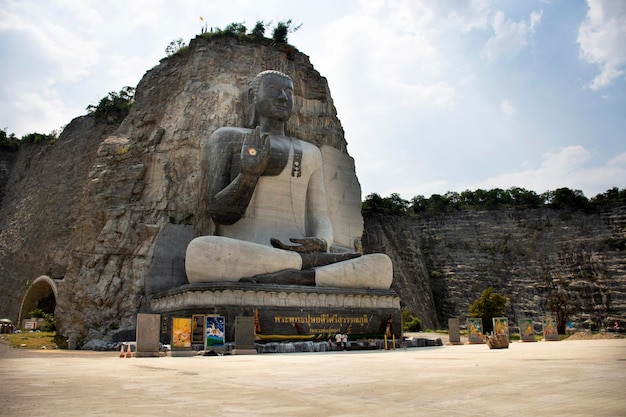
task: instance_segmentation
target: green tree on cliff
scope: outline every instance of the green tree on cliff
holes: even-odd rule
[[[469,311],[471,317],[476,318],[481,318],[483,323],[484,334],[494,331],[493,330],[492,318],[504,315],[505,308],[508,301],[508,298],[502,295],[493,292],[493,288],[490,286],[482,292],[481,296],[470,306]]]
[[[272,39],[277,43],[288,43],[288,34],[292,33],[300,29],[302,24],[295,26],[292,25],[292,20],[290,19],[286,21],[279,21],[274,29],[272,33]]]
[[[260,40],[264,39],[266,27],[265,29],[265,23],[262,21],[257,21],[253,29],[251,30],[250,35],[254,40]]]
[[[364,215],[370,213],[402,214],[406,214],[410,203],[409,201],[402,199],[398,193],[393,193],[388,197],[383,198],[378,193],[372,193],[366,197],[362,204],[362,212]]]
[[[167,57],[169,57],[184,50],[187,46],[185,42],[184,42],[182,38],[177,38],[179,39],[172,40],[165,50]]]
[[[119,122],[125,118],[134,102],[135,89],[127,85],[118,92],[111,92],[99,102],[97,106],[91,105],[87,106],[88,114],[93,115],[97,122],[101,122],[110,123]]]
[[[581,190],[572,190],[568,188],[560,188],[552,192],[550,202],[551,206],[557,208],[586,208],[589,202]]]
[[[20,143],[19,140],[14,133],[7,134],[6,129],[0,129],[0,150],[12,151],[16,151],[19,147]]]

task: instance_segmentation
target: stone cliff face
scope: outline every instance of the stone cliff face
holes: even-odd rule
[[[447,326],[448,317],[467,318],[470,305],[488,285],[511,300],[507,315],[515,324],[519,318],[532,318],[538,321],[547,311],[547,298],[553,290],[561,286],[569,295],[577,311],[572,317],[573,324],[587,328],[590,321],[600,326],[626,318],[626,257],[615,243],[626,238],[626,205],[608,205],[590,212],[562,209],[503,209],[491,211],[470,210],[413,218],[401,216],[366,216],[365,223],[364,248],[369,252],[384,251],[394,260],[394,288],[400,295],[404,306],[429,327]]]
[[[136,313],[147,311],[151,294],[186,283],[183,266],[185,245],[196,235],[209,233],[211,225],[202,202],[201,141],[221,126],[244,126],[249,118],[246,90],[250,79],[262,70],[275,69],[292,75],[295,91],[295,113],[287,125],[288,134],[347,153],[347,145],[325,79],[313,68],[305,54],[258,45],[242,45],[230,38],[208,40],[196,37],[185,52],[170,57],[146,73],[136,89],[136,102],[120,126],[94,124],[92,117],[80,117],[69,124],[55,145],[25,145],[15,154],[0,158],[0,306],[0,314],[16,320],[22,299],[32,280],[44,274],[58,281],[56,316],[63,334],[75,330],[88,339],[117,339],[131,337]],[[467,212],[416,219],[405,217],[367,217],[363,244],[366,251],[387,253],[394,263],[394,287],[405,305],[429,327],[445,325],[449,316],[464,316],[469,304],[488,283],[512,299],[510,317],[537,316],[542,312],[546,289],[558,276],[567,279],[585,315],[624,316],[626,287],[623,254],[603,244],[609,238],[625,237],[626,208],[614,207],[601,213],[536,211]]]
[[[67,272],[72,232],[80,206],[80,197],[87,179],[87,175],[93,164],[99,144],[116,126],[96,125],[91,117],[80,117],[71,122],[54,145],[34,144],[22,146],[18,152],[0,153],[5,166],[0,173],[2,188],[0,210],[0,296],[1,316],[17,319],[20,304],[27,288],[38,276],[47,275],[54,279],[63,278]]]
[[[3,221],[0,261],[4,289],[9,289],[2,299],[3,313],[16,318],[16,311],[28,285],[35,278],[44,274],[59,279],[56,315],[63,332],[76,331],[90,339],[108,339],[115,333],[133,329],[136,313],[147,309],[147,293],[183,283],[180,255],[155,267],[153,263],[153,253],[169,253],[172,245],[185,246],[195,233],[206,234],[211,226],[201,202],[203,180],[200,167],[201,141],[221,126],[245,126],[250,117],[246,92],[250,81],[258,72],[269,69],[283,71],[294,78],[295,109],[286,132],[320,146],[328,145],[346,153],[346,144],[326,80],[312,67],[307,56],[294,50],[257,45],[241,45],[233,38],[205,39],[199,37],[191,41],[189,49],[162,61],[145,75],[136,89],[135,104],[118,129],[105,135],[91,127],[74,122],[65,130],[82,129],[81,147],[63,137],[57,144],[30,151],[24,147],[12,167],[2,205]]]

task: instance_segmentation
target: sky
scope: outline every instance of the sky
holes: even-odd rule
[[[289,35],[289,42],[310,57],[312,65],[327,79],[364,195],[397,193],[408,201],[415,196],[467,190],[520,187],[540,193],[563,187],[583,191],[588,198],[614,187],[626,188],[626,1],[620,0],[365,0],[361,1],[341,0],[187,0],[183,2],[160,0],[0,0],[0,127],[19,136],[32,132],[49,133],[86,113],[85,107],[126,86],[136,86],[145,72],[158,64],[171,40],[182,38],[187,44],[204,26],[223,28],[231,22],[243,22],[250,30],[258,20],[273,25],[289,19],[302,27]]]

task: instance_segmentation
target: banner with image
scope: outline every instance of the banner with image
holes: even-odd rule
[[[547,316],[543,317],[543,330],[544,340],[549,341],[558,341],[559,339],[558,333],[556,325],[556,319],[552,316]]]
[[[191,348],[191,318],[176,318],[176,317],[172,319],[172,337],[171,346],[173,350],[186,350]]]
[[[494,317],[493,319],[492,317],[493,325],[493,334],[496,335],[504,335],[509,336],[509,332],[508,319],[507,317]]]
[[[207,315],[206,318],[206,344],[205,342],[206,349],[213,347],[224,347],[225,331],[225,317],[216,315]]]
[[[468,336],[468,343],[484,343],[483,337],[482,318],[470,318],[467,320]]]
[[[520,337],[521,341],[527,341],[534,342],[535,340],[533,326],[533,319],[519,319],[519,325]]]

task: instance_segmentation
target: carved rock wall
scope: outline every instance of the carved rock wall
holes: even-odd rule
[[[428,327],[446,327],[448,317],[467,318],[470,304],[489,286],[510,299],[508,318],[515,323],[522,318],[540,319],[546,312],[546,298],[555,287],[561,286],[568,292],[576,307],[576,312],[572,318],[574,324],[583,328],[588,326],[588,320],[600,325],[626,319],[626,256],[612,244],[626,237],[626,205],[608,205],[590,212],[561,209],[531,209],[525,210],[505,209],[490,211],[469,210],[415,218],[395,216],[366,216],[365,221],[364,249],[368,252],[384,251],[394,260],[394,281],[392,288],[400,295],[403,304]]]
[[[107,339],[116,333],[133,329],[135,313],[148,310],[146,288],[167,288],[166,278],[159,276],[156,283],[150,282],[150,271],[180,270],[180,265],[163,265],[151,269],[157,241],[161,252],[168,250],[168,238],[157,239],[166,224],[193,225],[198,235],[210,232],[210,223],[201,204],[203,192],[200,164],[202,140],[221,126],[245,126],[249,116],[246,92],[251,78],[267,68],[282,71],[294,77],[295,113],[287,127],[288,133],[319,145],[328,145],[345,152],[346,145],[326,81],[312,66],[306,56],[294,50],[283,51],[269,46],[239,44],[232,38],[206,40],[199,37],[192,41],[188,50],[164,60],[144,75],[136,90],[135,104],[116,132],[101,143],[85,184],[69,248],[70,260],[59,294],[57,313],[64,331],[76,330],[90,339]],[[186,228],[169,228],[168,233],[177,244],[190,236]]]
[[[22,146],[18,152],[3,154],[4,167],[2,171],[3,197],[0,201],[0,297],[1,316],[17,320],[21,301],[28,287],[38,276],[45,275],[56,279],[65,277],[67,269],[74,223],[77,219],[82,191],[95,158],[99,143],[118,126],[96,125],[91,117],[80,117],[71,122],[53,145],[33,144]]]

